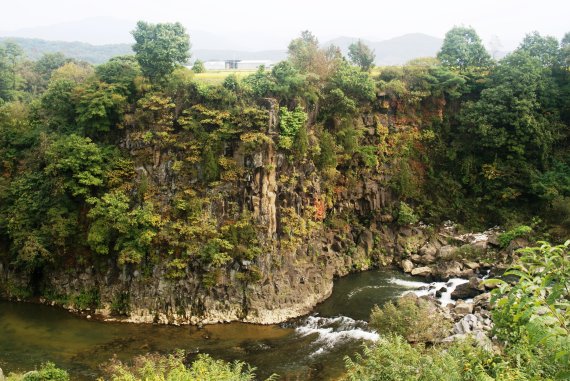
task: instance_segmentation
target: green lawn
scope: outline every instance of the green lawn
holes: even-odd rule
[[[255,72],[257,70],[253,69],[254,70],[228,70],[208,71],[201,73],[195,74],[194,78],[198,81],[203,83],[215,85],[216,84],[221,84],[226,77],[231,74],[235,74],[240,80],[247,76]]]

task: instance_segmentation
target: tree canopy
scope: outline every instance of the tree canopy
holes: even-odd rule
[[[142,21],[138,21],[136,29],[132,33],[135,40],[133,50],[144,74],[154,81],[162,79],[173,71],[177,65],[186,63],[190,57],[190,43],[189,36],[181,23],[163,23],[153,24]]]
[[[358,66],[363,70],[367,71],[371,69],[374,65],[375,55],[374,51],[372,50],[365,44],[360,40],[355,43],[350,44],[349,49],[348,55],[350,59],[354,64]]]
[[[437,56],[443,65],[455,68],[462,71],[470,67],[476,67],[480,68],[489,66],[491,62],[491,58],[482,43],[481,40],[474,29],[469,27],[455,27],[446,33],[442,47]]]

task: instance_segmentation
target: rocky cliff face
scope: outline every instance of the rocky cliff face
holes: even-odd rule
[[[212,187],[208,192],[219,196],[210,205],[212,212],[219,221],[229,216],[230,201],[249,212],[257,225],[261,252],[254,260],[237,260],[222,268],[199,268],[191,263],[173,278],[166,262],[145,267],[128,265],[118,266],[116,260],[107,258],[95,263],[66,265],[45,269],[43,274],[28,274],[14,271],[0,263],[1,290],[6,297],[28,298],[33,288],[42,290],[42,300],[72,309],[87,308],[106,319],[115,319],[133,322],[181,324],[203,324],[238,320],[253,323],[276,323],[308,313],[315,305],[328,297],[332,291],[333,279],[353,271],[362,271],[376,265],[384,266],[395,264],[413,273],[444,278],[460,275],[471,275],[478,267],[456,259],[456,246],[449,246],[441,236],[435,238],[420,228],[398,227],[389,211],[393,201],[382,169],[361,173],[344,182],[338,180],[333,192],[322,189],[323,181],[310,161],[294,165],[276,148],[278,106],[274,100],[267,100],[268,123],[264,141],[253,151],[245,149],[244,144],[236,142],[228,149],[226,156],[242,168],[241,177],[230,186],[226,183]],[[148,147],[132,142],[127,134],[122,146],[139,158],[136,169],[138,177],[149,179],[160,192],[161,201],[167,204],[190,179],[177,177],[172,165],[179,153],[164,148]],[[379,121],[374,115],[364,115],[361,121],[374,139]],[[322,220],[331,215],[339,215],[337,219]],[[345,216],[357,219],[358,223],[347,221]]]

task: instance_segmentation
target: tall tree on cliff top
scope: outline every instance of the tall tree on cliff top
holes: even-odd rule
[[[549,36],[542,36],[536,31],[530,34],[527,34],[521,44],[519,45],[518,50],[527,52],[530,56],[538,58],[544,67],[548,67],[552,68],[559,63],[559,44],[555,37]]]
[[[138,21],[136,29],[131,32],[136,42],[133,46],[134,52],[144,74],[154,81],[161,80],[175,69],[177,65],[186,63],[190,57],[190,45],[189,36],[181,23],[166,23],[152,24],[142,21]]]
[[[444,66],[456,68],[460,71],[464,71],[468,68],[472,67],[481,68],[489,66],[491,62],[491,58],[482,43],[474,28],[460,27],[455,27],[446,33],[442,47],[437,56]]]
[[[374,65],[375,55],[374,51],[372,50],[365,44],[359,39],[358,42],[350,44],[349,49],[348,55],[350,59],[355,65],[359,66],[362,70],[367,71],[371,69]]]
[[[288,53],[289,59],[293,65],[296,68],[303,72],[308,72],[319,50],[319,40],[309,31],[307,30],[302,32],[300,37],[291,41],[288,47]]]

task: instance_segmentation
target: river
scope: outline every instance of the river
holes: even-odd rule
[[[383,269],[349,275],[336,281],[332,296],[314,309],[313,314],[278,325],[260,325],[236,323],[209,325],[200,329],[193,326],[167,326],[144,324],[114,323],[87,320],[57,308],[35,304],[0,301],[0,366],[5,372],[29,370],[48,360],[69,371],[74,380],[91,380],[101,375],[100,365],[115,356],[124,361],[138,355],[150,352],[168,353],[180,348],[190,354],[189,359],[196,353],[207,353],[216,358],[245,361],[257,368],[256,373],[261,379],[275,372],[281,376],[280,380],[332,380],[343,371],[343,357],[358,352],[364,342],[377,340],[378,334],[369,330],[366,323],[371,309],[375,304],[379,305],[410,290],[424,285],[411,277],[394,270]]]

